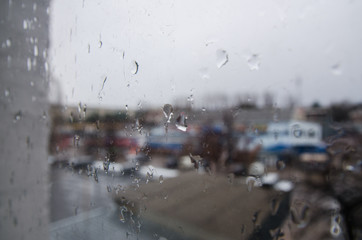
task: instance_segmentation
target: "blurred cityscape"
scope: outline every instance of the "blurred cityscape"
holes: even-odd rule
[[[90,108],[80,102],[78,106],[70,106],[52,105],[50,110],[51,124],[51,132],[49,150],[51,157],[51,161],[69,164],[73,166],[86,165],[95,161],[108,161],[114,163],[124,163],[130,160],[129,155],[137,155],[137,164],[155,164],[170,168],[192,168],[192,155],[203,159],[202,164],[215,171],[233,172],[237,174],[245,171],[253,161],[262,161],[272,167],[279,161],[296,163],[301,156],[310,153],[320,153],[325,155],[320,162],[312,159],[310,163],[316,165],[322,162],[330,166],[336,153],[333,149],[334,145],[346,145],[343,154],[356,153],[360,151],[362,127],[362,105],[342,104],[337,104],[327,107],[320,107],[317,103],[308,108],[277,108],[271,105],[258,108],[255,104],[241,103],[233,108],[212,110],[173,106],[168,104],[157,109],[127,110],[119,111],[115,110]],[[351,156],[348,163],[343,162],[343,168],[359,168],[360,159]],[[163,156],[163,162],[157,162],[157,158],[152,156]],[[274,162],[264,162],[274,158]],[[276,130],[274,125],[279,125]]]
[[[362,198],[361,177],[362,157],[362,105],[344,103],[323,107],[316,103],[307,108],[294,107],[280,108],[270,105],[259,107],[253,104],[240,104],[232,108],[212,110],[173,106],[169,103],[156,109],[126,110],[122,111],[90,108],[80,103],[77,107],[54,105],[50,109],[51,131],[49,147],[49,162],[52,166],[51,177],[53,183],[51,203],[52,221],[59,220],[73,212],[91,211],[94,205],[80,207],[86,203],[78,201],[80,191],[90,184],[96,189],[97,186],[88,181],[75,188],[73,183],[81,181],[59,173],[59,169],[67,169],[74,174],[91,177],[98,186],[102,181],[107,192],[95,195],[93,189],[90,197],[101,206],[110,201],[117,204],[118,220],[127,227],[122,233],[137,239],[142,235],[146,239],[159,239],[163,236],[174,239],[234,239],[241,235],[243,239],[304,239],[319,238],[328,233],[338,239],[361,239]],[[57,226],[52,233],[57,239],[65,239],[74,237],[71,229]],[[79,202],[74,210],[67,211],[57,203],[67,195],[74,195],[69,202]],[[54,183],[63,184],[69,181],[68,190],[63,190]],[[200,212],[199,216],[193,216],[193,212]],[[318,223],[313,225],[311,218]],[[218,220],[209,221],[216,216]],[[80,230],[86,226],[79,225]]]

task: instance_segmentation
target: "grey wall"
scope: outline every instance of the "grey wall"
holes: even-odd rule
[[[47,74],[46,59],[48,44],[48,34],[49,4],[48,0],[12,1],[0,1],[0,146],[0,239],[48,239],[48,200],[47,181],[48,177],[47,150],[48,135],[47,102]]]

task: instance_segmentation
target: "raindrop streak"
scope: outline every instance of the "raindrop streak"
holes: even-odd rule
[[[80,136],[78,135],[74,135],[74,146],[79,147]]]
[[[175,125],[177,128],[178,129],[185,132],[187,131],[187,125],[186,120],[187,122],[187,115],[186,117],[184,113],[182,113],[177,117]]]
[[[94,179],[98,184],[98,169],[95,169],[94,172],[93,177],[94,175]]]
[[[107,191],[110,192],[112,191],[112,187],[109,185],[107,185]]]
[[[160,175],[159,178],[159,182],[161,185],[164,181],[163,175]]]
[[[255,228],[259,226],[258,222],[258,218],[259,216],[260,210],[257,211],[253,214],[252,221],[254,225],[254,229]]]
[[[78,213],[78,207],[79,206],[75,207],[74,211],[74,215],[77,215]]]
[[[32,65],[31,58],[27,58],[27,70],[30,71],[31,71],[32,67]]]
[[[102,90],[103,91],[105,84],[107,80],[107,75],[104,80],[101,88],[98,94],[98,98],[101,99],[102,99],[101,94]]]
[[[275,199],[275,198],[271,200],[271,206],[270,204],[271,210],[271,214],[274,215],[276,214],[279,209],[280,204],[280,200],[279,199]]]
[[[173,112],[173,108],[171,104],[165,104],[163,108],[163,112],[166,119],[167,119],[167,123],[170,123],[171,117],[172,119]]]
[[[125,215],[123,214],[129,210],[124,206],[122,208],[121,206],[120,216],[119,217],[121,222],[124,223],[126,222]]]
[[[225,50],[220,49],[216,51],[216,56],[217,60],[216,64],[218,68],[221,68],[222,67],[229,61],[228,54]]]
[[[36,44],[34,47],[34,56],[37,57],[38,55],[38,48]]]
[[[84,119],[86,116],[87,106],[88,105],[84,104],[83,109]]]
[[[256,178],[251,176],[249,176],[248,178],[247,176],[246,183],[248,192],[251,192],[253,188],[256,181]]]
[[[108,158],[104,163],[103,161],[103,170],[104,170],[107,175],[108,173],[110,163]]]
[[[139,65],[137,61],[134,61],[133,64],[133,66],[131,70],[131,73],[135,75],[136,74],[137,74],[139,69]]]
[[[254,70],[259,70],[260,66],[260,59],[258,54],[254,54],[252,55],[247,59],[247,63],[249,67],[249,69],[253,71]]]

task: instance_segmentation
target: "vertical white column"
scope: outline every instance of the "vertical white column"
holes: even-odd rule
[[[48,239],[48,169],[47,158],[48,128],[49,120],[47,116],[48,107],[47,98],[47,66],[46,62],[48,43],[49,0],[27,0],[25,1],[5,0],[0,2],[0,146],[0,239]]]

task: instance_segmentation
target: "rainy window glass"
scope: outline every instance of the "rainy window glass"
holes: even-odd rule
[[[269,1],[213,1],[97,0],[37,0],[21,1],[9,0],[0,2],[0,101],[1,113],[0,235],[5,239],[323,239],[362,239],[362,72],[361,21],[362,2],[350,0],[328,1],[275,0]]]

